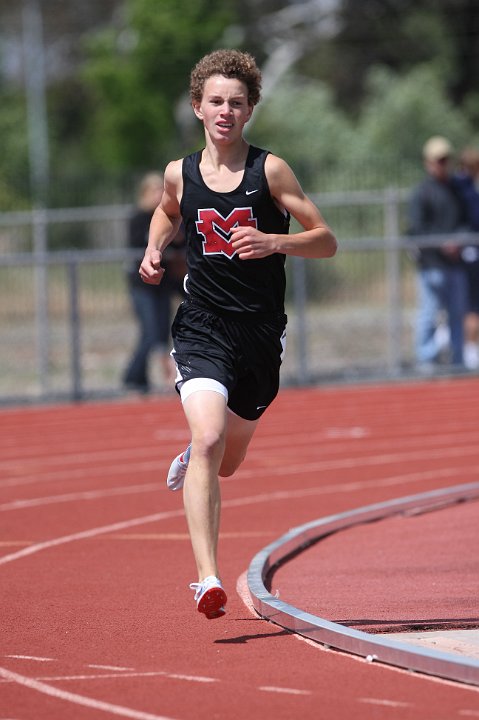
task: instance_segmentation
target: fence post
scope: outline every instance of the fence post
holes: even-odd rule
[[[307,305],[306,298],[306,267],[305,258],[294,256],[292,258],[293,297],[297,326],[297,346],[296,350],[297,358],[297,367],[299,371],[299,376],[295,380],[300,384],[307,384],[311,381],[308,358],[307,326],[306,309]]]
[[[50,332],[48,306],[48,247],[46,210],[42,208],[37,208],[32,211],[32,224],[35,277],[35,306],[37,363],[41,393],[44,398],[49,395],[49,358]]]
[[[82,383],[81,358],[81,330],[79,306],[78,277],[78,264],[76,260],[71,260],[68,264],[70,318],[71,340],[71,368],[72,400],[80,400],[83,394]]]
[[[392,376],[400,376],[401,370],[402,324],[400,262],[400,254],[399,203],[399,193],[393,188],[388,188],[385,194],[385,226],[387,287],[389,311],[388,336],[388,373]]]

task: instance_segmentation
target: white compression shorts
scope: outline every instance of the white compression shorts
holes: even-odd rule
[[[182,382],[180,389],[180,395],[182,403],[192,394],[198,391],[204,390],[216,392],[224,396],[227,403],[228,401],[228,390],[224,385],[216,380],[208,378],[191,378],[193,379]]]

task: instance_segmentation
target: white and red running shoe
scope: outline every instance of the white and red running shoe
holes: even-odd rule
[[[168,489],[175,491],[179,490],[183,488],[186,472],[188,467],[191,445],[189,445],[188,448],[174,459],[170,467],[166,481]]]
[[[220,580],[214,576],[208,576],[201,582],[189,584],[190,589],[195,590],[195,594],[194,598],[197,603],[197,610],[205,615],[207,619],[214,619],[219,618],[225,615],[225,611],[224,606],[227,601],[227,597]]]

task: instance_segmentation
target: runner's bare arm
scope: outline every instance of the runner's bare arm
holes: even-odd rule
[[[143,281],[149,284],[160,284],[164,271],[160,265],[163,251],[177,234],[181,223],[180,209],[179,205],[182,192],[182,160],[170,162],[164,173],[164,192],[160,203],[153,215],[150,226],[148,244],[139,271]]]

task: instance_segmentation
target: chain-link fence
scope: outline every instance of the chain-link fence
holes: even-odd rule
[[[131,209],[128,205],[0,214],[0,402],[88,398],[122,393],[121,376],[134,344],[137,330],[128,295],[125,267],[132,254],[126,247],[126,222]],[[288,286],[287,299],[288,328],[287,349],[282,375],[282,384],[305,384],[326,381],[400,376],[410,372],[413,362],[412,336],[415,307],[415,267],[409,256],[403,216],[406,191],[388,191],[327,194],[314,198],[337,235],[341,247],[335,258],[326,260],[287,259]],[[151,368],[156,390],[165,391],[160,371],[153,358]],[[60,246],[78,249],[55,250]]]

